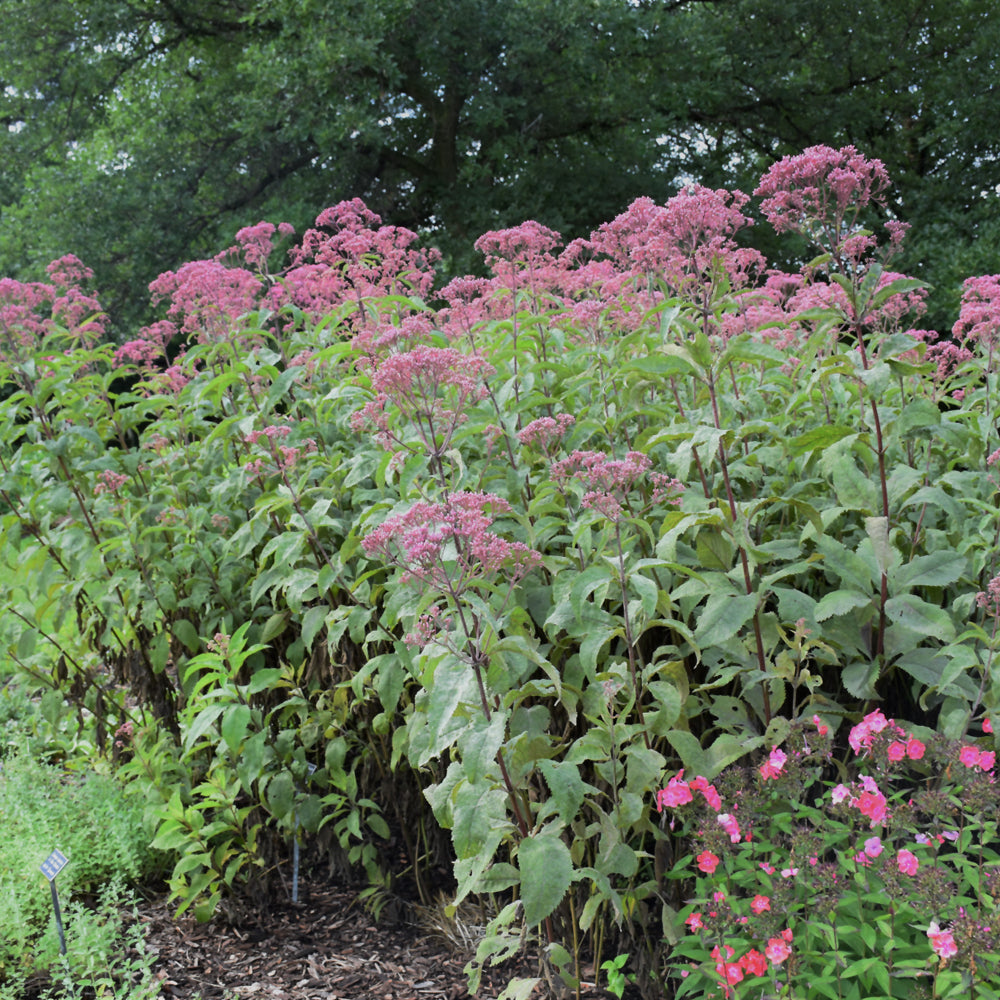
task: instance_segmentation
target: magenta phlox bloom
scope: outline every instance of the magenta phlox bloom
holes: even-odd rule
[[[933,950],[940,958],[945,960],[957,954],[958,948],[951,930],[941,930],[936,921],[932,921],[928,927],[927,933]]]
[[[779,747],[774,747],[770,752],[768,760],[759,769],[761,775],[764,780],[775,779],[781,774],[787,759],[787,755]]]
[[[662,812],[664,807],[676,807],[692,801],[693,797],[689,784],[683,780],[683,769],[677,775],[670,779],[666,787],[657,791],[656,802],[658,811]]]
[[[699,870],[707,874],[713,874],[720,862],[720,858],[712,852],[705,850],[698,855],[697,860]]]
[[[918,859],[914,853],[904,848],[897,851],[897,865],[901,873],[908,875],[915,875],[919,867]]]

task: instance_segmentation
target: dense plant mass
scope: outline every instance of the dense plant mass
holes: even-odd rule
[[[240,231],[231,249],[163,275],[151,286],[165,316],[120,347],[100,342],[100,314],[78,260],[59,261],[49,285],[0,285],[3,387],[0,483],[8,653],[21,672],[63,692],[145,802],[154,846],[174,854],[173,897],[206,918],[233,892],[263,893],[287,837],[314,836],[367,877],[373,907],[404,877],[427,899],[446,864],[456,897],[491,896],[495,917],[469,970],[521,948],[525,928],[538,932],[545,974],[573,988],[586,958],[621,975],[620,950],[648,996],[662,990],[679,955],[722,961],[721,993],[741,989],[724,956],[685,943],[696,887],[689,844],[707,831],[668,820],[682,788],[737,787],[734,766],[759,758],[778,785],[789,757],[863,801],[853,728],[877,710],[907,726],[898,746],[949,740],[992,777],[992,743],[968,741],[1000,696],[993,668],[1000,597],[996,509],[997,277],[969,279],[951,338],[918,327],[925,289],[888,267],[907,230],[893,219],[879,233],[860,228],[864,210],[889,190],[884,167],[853,150],[816,147],[774,165],[754,192],[774,229],[814,245],[799,271],[779,271],[738,239],[749,223],[747,193],[690,186],[663,206],[646,199],[569,247],[537,222],[486,234],[477,242],[492,275],[434,286],[434,253],[354,200],[326,210],[296,245],[289,227],[263,223]],[[753,838],[781,850],[811,798],[785,809],[727,799],[718,829],[735,837],[758,812],[777,825]],[[907,910],[905,967],[932,972],[943,950]],[[992,890],[970,878],[933,916],[937,932]],[[787,906],[767,958],[793,953],[809,911]],[[831,865],[844,837],[819,818],[813,857]],[[893,914],[886,879],[863,883],[865,913]],[[856,974],[823,972],[833,997],[861,997]],[[919,760],[912,787],[939,796],[940,770]],[[967,854],[988,813],[971,806],[960,849]],[[388,864],[387,840],[407,859],[405,872]]]

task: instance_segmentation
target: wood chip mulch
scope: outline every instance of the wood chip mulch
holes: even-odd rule
[[[190,915],[174,918],[174,908],[161,898],[140,905],[138,916],[147,925],[146,951],[155,958],[153,966],[166,1000],[239,1000],[459,1000],[470,996],[464,969],[469,954],[458,954],[445,940],[404,919],[381,918],[377,923],[357,901],[356,891],[320,884],[306,884],[297,903],[277,900],[267,911],[230,922],[197,923]],[[497,998],[511,977],[536,975],[535,963],[524,962],[484,971],[479,1000]],[[589,1000],[611,996],[589,983],[581,995]],[[543,981],[532,997],[544,998],[554,995]]]

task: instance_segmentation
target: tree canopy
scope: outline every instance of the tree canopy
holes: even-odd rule
[[[480,233],[533,218],[570,238],[585,234],[642,194],[663,201],[685,182],[744,186],[773,160],[816,143],[848,144],[884,161],[895,186],[887,212],[915,224],[905,265],[939,287],[933,302],[945,317],[963,275],[996,268],[1000,127],[996,82],[1000,13],[989,0],[888,0],[878,5],[834,0],[516,0],[221,0],[210,5],[184,0],[0,0],[0,116],[5,126],[0,167],[0,273],[29,277],[53,258],[72,251],[93,268],[106,305],[119,329],[142,318],[146,285],[161,271],[210,252],[240,227],[267,218],[305,229],[322,209],[344,198],[360,197],[388,222],[419,230],[445,251],[445,267],[462,272],[474,266],[471,245]]]

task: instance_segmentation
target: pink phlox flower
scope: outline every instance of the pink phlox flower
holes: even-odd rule
[[[883,852],[883,845],[879,837],[873,837],[866,840],[864,844],[864,853],[871,858],[876,858]]]
[[[739,964],[747,975],[762,977],[766,975],[768,967],[765,955],[755,949],[751,948],[739,959]]]
[[[831,791],[831,799],[834,804],[838,804],[844,801],[852,802],[853,798],[851,790],[841,782]]]
[[[755,895],[751,903],[751,908],[754,914],[758,914],[771,909],[769,897],[760,894]]]
[[[789,867],[781,870],[780,874],[782,878],[791,878],[797,876],[799,871],[798,867]]]
[[[704,925],[702,921],[702,914],[699,912],[695,912],[688,916],[684,921],[688,926],[691,931],[702,929]]]
[[[720,858],[712,852],[705,850],[697,857],[698,869],[707,874],[713,874],[719,864]]]
[[[710,954],[715,961],[715,971],[725,985],[732,985],[739,982],[743,979],[743,970],[738,962],[734,963],[730,962],[735,952],[734,948],[728,945],[724,945],[726,954],[724,959],[721,950],[717,944],[712,950]]]
[[[887,749],[887,753],[888,759],[892,762],[898,762],[906,757],[906,745],[897,740],[891,743]]]
[[[957,946],[951,930],[941,930],[936,921],[932,921],[929,926],[927,932],[933,952],[945,960],[957,954]]]
[[[913,760],[917,760],[922,758],[926,749],[924,744],[917,738],[910,736],[906,742],[906,754],[909,759]]]
[[[982,726],[984,733],[993,734],[993,727],[991,721],[988,717],[985,717],[982,722]]]
[[[849,735],[848,742],[854,751],[860,754],[863,749],[867,750],[871,745],[873,735],[881,731],[891,724],[880,710],[875,710],[863,719],[862,722],[853,727]]]
[[[769,779],[775,779],[779,776],[783,769],[787,759],[785,752],[775,746],[770,753],[768,761],[761,765],[759,769],[760,773],[765,781]]]
[[[765,954],[768,960],[774,965],[779,965],[785,961],[791,953],[791,949],[787,941],[782,937],[772,937],[765,948]]]
[[[738,843],[741,839],[741,834],[738,822],[735,817],[730,814],[720,813],[717,816],[717,821],[729,836],[732,843]]]
[[[981,752],[976,746],[963,746],[960,752],[959,759],[962,764],[969,768],[975,767],[980,764]]]
[[[684,771],[682,770],[670,780],[665,788],[658,790],[656,797],[657,810],[661,812],[665,806],[670,807],[676,807],[692,801],[693,797],[689,784],[682,779]]]
[[[918,869],[919,863],[916,855],[906,849],[900,849],[897,854],[897,865],[901,873],[908,875],[914,875]]]
[[[691,791],[700,791],[709,807],[718,812],[722,807],[721,798],[714,786],[707,781],[703,776],[698,776],[690,782]]]
[[[767,874],[774,874],[776,870],[773,865],[767,862],[759,862],[758,864],[761,869]]]
[[[880,793],[872,793],[865,790],[858,798],[855,804],[861,813],[870,819],[870,826],[874,827],[885,820],[887,816],[887,803],[885,797]]]

